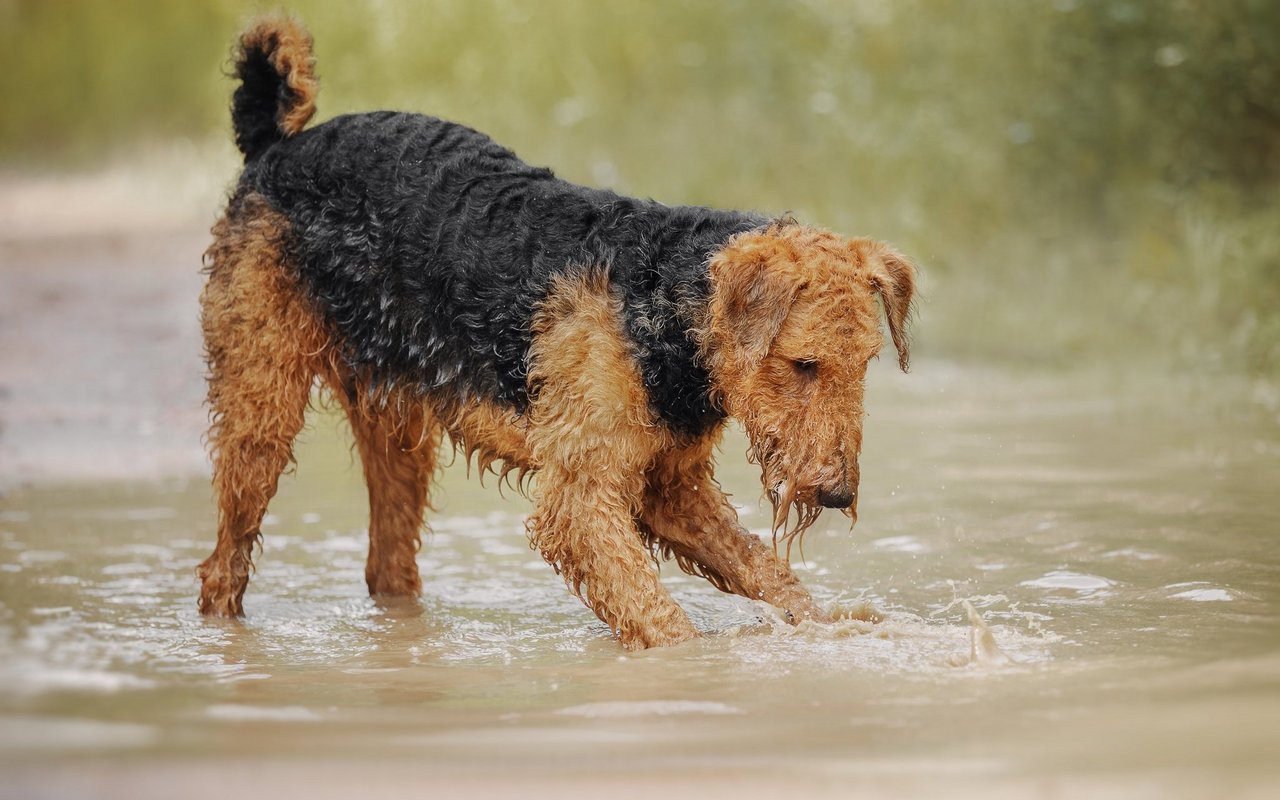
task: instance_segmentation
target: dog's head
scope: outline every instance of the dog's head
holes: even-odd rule
[[[717,397],[727,413],[741,421],[750,440],[750,458],[762,467],[762,483],[774,509],[774,536],[781,532],[788,543],[811,525],[824,507],[841,509],[856,521],[863,414],[863,384],[869,361],[879,353],[884,342],[879,321],[882,304],[901,368],[906,371],[909,358],[906,327],[914,291],[915,269],[909,260],[887,245],[868,239],[847,239],[826,231],[785,223],[734,237],[710,262],[711,292],[701,338]]]

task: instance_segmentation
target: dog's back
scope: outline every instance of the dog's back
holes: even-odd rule
[[[693,207],[670,207],[560,180],[550,170],[530,166],[483,134],[462,125],[419,114],[382,112],[341,116],[305,131],[265,137],[263,116],[284,120],[293,108],[287,71],[278,85],[246,79],[238,93],[232,119],[247,160],[237,193],[259,195],[289,220],[291,257],[319,308],[341,335],[351,367],[371,380],[494,400],[521,411],[527,403],[527,359],[532,340],[531,321],[557,275],[586,270],[603,269],[623,302],[627,328],[658,415],[678,428],[698,429],[716,415],[705,394],[707,379],[696,364],[695,345],[687,336],[690,320],[678,316],[705,299],[707,258],[735,234],[767,224],[761,216]],[[265,59],[246,51],[240,65]],[[259,103],[248,100],[251,89],[265,95]],[[272,112],[268,94],[281,104]],[[307,63],[296,54],[288,64]]]

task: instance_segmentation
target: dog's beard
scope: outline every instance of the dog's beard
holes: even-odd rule
[[[793,545],[797,545],[801,559],[804,560],[803,543],[803,535],[816,521],[824,509],[819,505],[807,502],[798,497],[794,480],[783,478],[766,491],[773,509],[772,533],[774,546],[776,553],[780,541],[785,544],[784,556],[789,562]]]
[[[800,492],[800,482],[773,448],[753,446],[748,454],[749,460],[760,465],[762,469],[762,484],[773,511],[771,528],[775,553],[781,542],[784,546],[784,556],[789,562],[793,545],[797,546],[800,557],[804,560],[803,545],[803,535],[816,521],[824,508],[807,497],[813,492]]]

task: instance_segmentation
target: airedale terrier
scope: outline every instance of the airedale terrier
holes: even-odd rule
[[[199,568],[203,614],[239,616],[263,516],[291,456],[315,383],[331,391],[348,414],[367,481],[371,518],[366,580],[372,595],[416,595],[422,586],[415,557],[442,438],[485,470],[528,483],[535,508],[526,525],[532,545],[629,650],[695,638],[698,630],[657,579],[656,562],[665,557],[722,590],[773,604],[794,620],[829,620],[776,551],[779,534],[789,544],[826,506],[856,517],[864,376],[881,347],[878,297],[903,370],[908,364],[906,328],[914,286],[913,264],[886,244],[748,213],[661,204],[561,181],[472,129],[425,115],[385,112],[342,116],[303,131],[315,109],[316,83],[309,33],[290,19],[266,19],[239,39],[231,120],[246,164],[206,255],[207,282],[202,299],[212,424],[209,434],[219,515],[216,548]],[[729,416],[741,422],[774,512],[774,546],[745,531],[713,475],[714,450]]]

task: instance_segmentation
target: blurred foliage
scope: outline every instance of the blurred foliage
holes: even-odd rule
[[[922,262],[928,278],[919,339],[921,352],[1017,357],[1052,363],[1140,353],[1170,356],[1175,363],[1280,371],[1280,4],[1271,0],[899,0],[699,3],[478,0],[366,0],[341,4],[302,0],[288,6],[310,26],[318,42],[321,117],[385,106],[416,110],[466,122],[566,177],[660,200],[791,212],[808,221],[894,241]],[[81,167],[142,141],[228,135],[226,57],[239,26],[268,4],[222,0],[77,2],[0,0],[0,43],[7,65],[0,73],[0,166]]]

